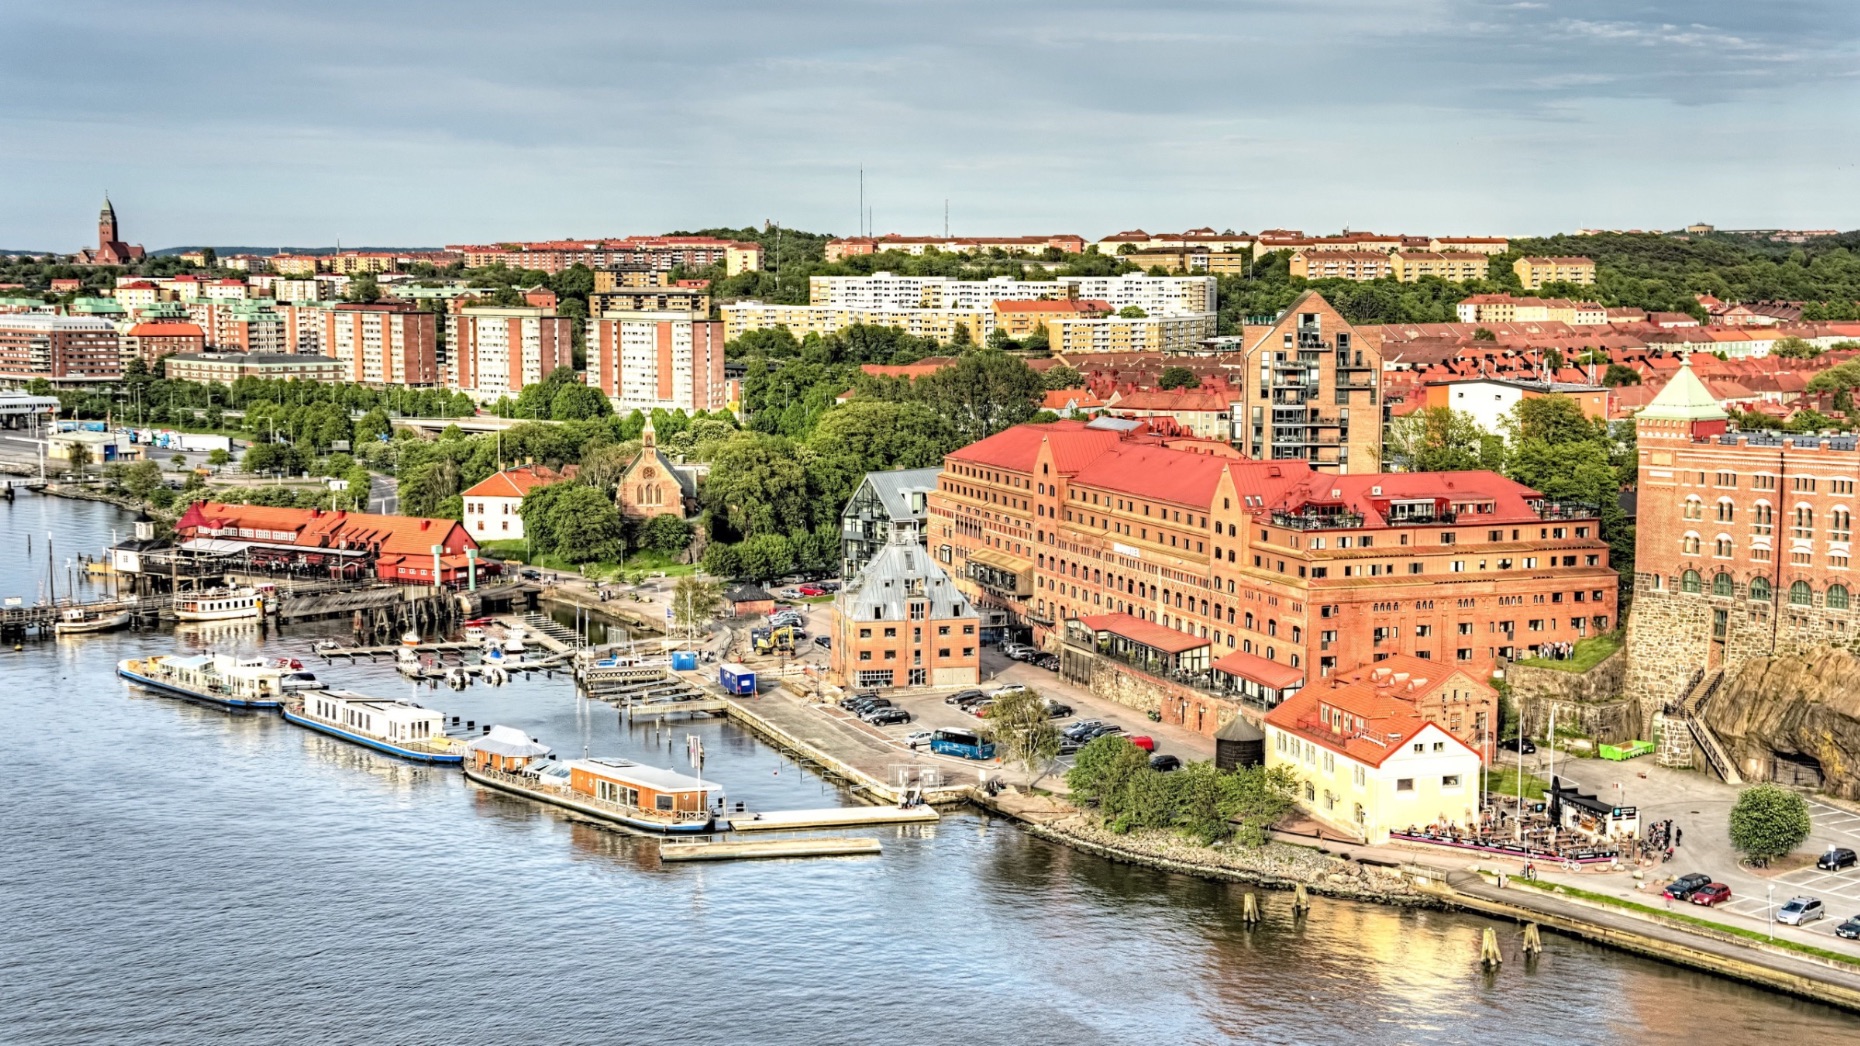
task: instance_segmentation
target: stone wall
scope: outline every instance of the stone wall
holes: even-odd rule
[[[1824,647],[1777,657],[1751,660],[1727,675],[1719,691],[1707,705],[1703,716],[1745,780],[1769,780],[1772,759],[1778,754],[1817,762],[1824,777],[1824,791],[1851,799],[1860,799],[1860,659],[1844,648]]]
[[[1550,668],[1513,665],[1506,669],[1506,681],[1510,685],[1512,698],[1530,732],[1546,732],[1554,707],[1559,730],[1568,725],[1576,725],[1583,733],[1603,743],[1616,743],[1641,737],[1642,724],[1638,703],[1623,697],[1627,661],[1625,649],[1616,652],[1581,674]]]
[[[1237,703],[1185,686],[1147,675],[1117,661],[1088,653],[1068,644],[1062,651],[1062,676],[1085,686],[1091,693],[1143,713],[1157,712],[1163,722],[1182,725],[1205,736],[1211,736],[1242,712]]]

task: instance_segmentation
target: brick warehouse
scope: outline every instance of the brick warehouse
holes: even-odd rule
[[[1726,431],[1726,415],[1687,364],[1637,417],[1640,489],[1633,608],[1628,631],[1628,695],[1637,700],[1646,723],[1667,703],[1679,699],[1697,672],[1731,668],[1744,661],[1824,644],[1848,645],[1854,639],[1853,590],[1850,561],[1856,478],[1860,478],[1860,454],[1853,436],[1829,438]]]
[[[1082,644],[1150,675],[1264,708],[1304,681],[1400,653],[1480,672],[1551,641],[1574,641],[1615,625],[1616,579],[1593,507],[1559,503],[1489,472],[1338,475],[1314,472],[1305,461],[1253,461],[1218,442],[1158,439],[1138,423],[1098,421],[1018,426],[950,454],[930,500],[929,547],[983,613],[984,624],[1028,627],[1041,645]]]

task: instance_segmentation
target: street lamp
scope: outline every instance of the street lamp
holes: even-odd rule
[[[1773,932],[1774,922],[1771,911],[1773,905],[1774,883],[1767,885],[1766,912],[1766,936],[1773,940]]]

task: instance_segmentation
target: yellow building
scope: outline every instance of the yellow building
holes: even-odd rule
[[[725,247],[725,263],[726,275],[736,275],[743,272],[757,271],[761,270],[762,249],[760,245],[752,242],[733,242]]]
[[[1290,275],[1311,280],[1326,279],[1342,279],[1366,282],[1394,276],[1394,269],[1391,255],[1375,251],[1355,251],[1307,249],[1297,251],[1291,256],[1289,268]]]
[[[670,282],[670,271],[639,269],[616,270],[612,269],[596,269],[593,274],[594,278],[594,291],[604,293],[623,288],[643,288],[668,286]]]
[[[894,308],[863,308],[809,305],[785,305],[746,301],[723,306],[721,310],[725,341],[733,340],[750,331],[785,327],[798,339],[814,334],[825,336],[855,325],[871,325],[897,328],[907,333],[948,343],[955,340],[957,328],[967,328],[971,340],[978,344],[985,343],[993,327],[991,311],[982,310],[953,310]]]
[[[1503,254],[1508,250],[1509,244],[1505,237],[1435,237],[1430,240],[1428,250],[1436,252],[1473,252],[1491,256]]]
[[[1552,282],[1591,285],[1595,284],[1596,270],[1595,263],[1590,258],[1571,256],[1554,257],[1523,257],[1514,262],[1513,269],[1525,289],[1535,289]]]
[[[1427,252],[1397,251],[1390,256],[1395,277],[1401,282],[1414,283],[1424,276],[1432,276],[1454,282],[1464,282],[1484,279],[1488,276],[1490,259],[1486,254],[1465,251]]]
[[[1213,336],[1216,328],[1216,313],[1127,318],[1114,315],[1092,316],[1061,316],[1050,319],[1047,324],[1050,351],[1056,354],[1126,353],[1186,353],[1195,350],[1199,341]]]

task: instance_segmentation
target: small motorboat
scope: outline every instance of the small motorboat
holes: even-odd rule
[[[422,638],[420,634],[416,631],[408,631],[401,636],[401,645],[408,647],[416,647],[421,644]]]
[[[502,651],[508,654],[519,654],[525,652],[524,637],[524,631],[521,627],[513,626],[508,629],[506,636],[503,640],[501,646]]]
[[[324,686],[312,672],[297,670],[288,672],[280,678],[279,683],[281,691],[288,693],[323,689]]]
[[[109,631],[126,626],[130,619],[130,611],[124,610],[111,613],[90,611],[82,608],[73,608],[66,611],[54,625],[54,634],[61,635],[83,634]]]
[[[482,645],[485,637],[484,627],[477,625],[468,625],[464,628],[463,635],[465,642],[475,645]]]

